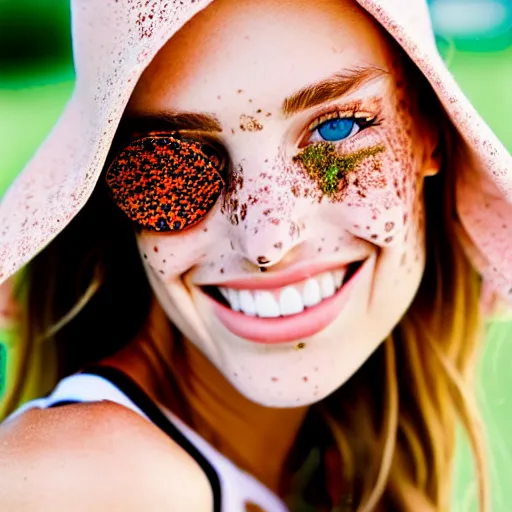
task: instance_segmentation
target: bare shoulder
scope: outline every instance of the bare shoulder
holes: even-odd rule
[[[16,510],[20,512],[38,510],[67,511],[106,510],[145,511],[212,511],[212,492],[206,477],[192,457],[151,423],[137,414],[117,404],[103,402],[72,405],[46,410],[32,410],[11,421],[0,426],[0,510]]]

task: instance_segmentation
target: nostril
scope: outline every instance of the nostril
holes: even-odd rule
[[[270,260],[267,258],[263,256],[259,256],[258,258],[257,256],[257,263],[260,265],[265,265],[270,263]]]

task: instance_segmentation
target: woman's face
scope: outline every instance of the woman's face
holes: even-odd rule
[[[242,394],[267,406],[299,406],[320,400],[343,384],[365,361],[401,319],[414,297],[424,270],[425,256],[422,187],[425,176],[434,172],[433,143],[423,127],[399,59],[379,27],[352,2],[339,0],[243,1],[217,0],[188,23],[161,51],[141,78],[129,106],[129,117],[153,118],[158,130],[172,131],[183,128],[180,150],[201,147],[189,140],[222,148],[224,156],[198,171],[191,166],[179,169],[189,188],[208,186],[191,192],[201,200],[193,203],[195,224],[182,231],[160,231],[151,223],[139,232],[138,241],[152,286],[169,317]],[[157,169],[163,196],[172,197],[173,173]],[[137,193],[158,193],[153,169],[149,185],[138,185]],[[154,207],[150,202],[122,205],[126,209]],[[202,199],[207,203],[208,212],[199,211]],[[220,192],[221,175],[227,186]],[[199,172],[215,178],[200,179]]]

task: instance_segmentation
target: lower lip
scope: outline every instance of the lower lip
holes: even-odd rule
[[[236,312],[205,294],[212,304],[216,316],[227,329],[237,336],[250,341],[263,344],[278,344],[292,342],[313,336],[323,330],[335,320],[350,298],[350,293],[359,277],[366,262],[364,262],[350,279],[333,296],[310,308],[301,313],[285,317],[273,318],[263,318],[252,316],[248,316],[240,312]]]

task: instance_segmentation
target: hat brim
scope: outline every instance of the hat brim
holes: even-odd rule
[[[59,121],[35,156],[9,189],[0,206],[0,284],[16,272],[56,237],[87,202],[100,175],[124,109],[141,74],[164,44],[190,19],[209,4],[211,0],[185,2],[181,11],[153,12],[153,16],[124,19],[126,44],[131,44],[130,60],[116,66],[111,59],[105,59],[95,67],[90,63],[77,66],[78,79],[74,93]],[[461,138],[467,157],[453,171],[457,173],[456,203],[461,227],[461,237],[468,256],[491,288],[505,299],[512,300],[512,157],[467,99],[437,52],[429,21],[427,6],[423,0],[357,0],[359,4],[379,22],[400,45],[428,80]],[[82,29],[76,31],[76,60],[84,59],[79,50],[84,43],[84,20],[80,22],[77,15],[75,23],[81,23]],[[120,22],[118,16],[108,1],[104,24]],[[92,73],[100,86],[93,91],[83,73]],[[131,28],[136,28],[139,42],[134,39]],[[122,44],[121,37],[117,35],[117,44]],[[87,18],[83,8],[79,15]]]

